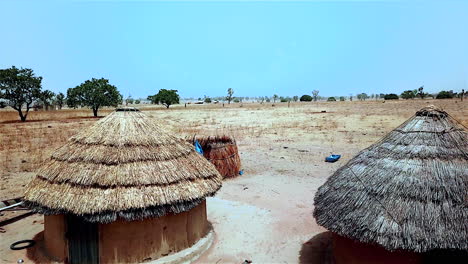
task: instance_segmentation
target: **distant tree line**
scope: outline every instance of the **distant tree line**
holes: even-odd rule
[[[123,103],[123,98],[116,86],[110,84],[109,80],[102,78],[98,79],[94,78],[87,80],[73,88],[68,88],[66,97],[63,93],[54,94],[54,92],[42,89],[42,76],[36,76],[32,69],[24,68],[19,68],[13,67],[5,69],[0,69],[0,108],[9,106],[18,112],[21,121],[26,121],[29,112],[31,108],[38,109],[61,109],[65,105],[71,108],[84,107],[90,108],[96,118],[100,108],[107,106],[116,106]],[[324,99],[330,102],[347,100],[345,96],[324,98],[319,95],[319,90],[314,90],[309,94],[305,94],[301,96],[281,96],[275,93],[271,96],[245,97],[240,96],[234,97],[234,88],[227,88],[227,96],[214,97],[204,96],[204,98],[197,98],[203,103],[211,103],[226,102],[241,103],[245,101],[255,101],[262,104],[273,102],[273,107],[276,102],[286,103],[295,102],[305,102],[318,101]],[[463,99],[466,95],[463,89],[460,94],[452,91],[454,90],[442,91],[436,94],[431,94],[424,92],[424,87],[422,86],[417,89],[404,91],[399,95],[393,93],[387,94],[372,94],[360,93],[356,95],[356,99],[363,101],[370,99],[379,99],[390,100],[424,98],[430,97],[438,99],[447,99],[459,97]],[[180,103],[180,97],[177,90],[160,89],[157,94],[148,96],[147,99],[154,104],[160,104],[168,108],[172,105]],[[125,99],[125,105],[134,104],[140,104],[141,100],[132,98],[130,95]],[[349,101],[353,101],[353,93],[348,96]]]

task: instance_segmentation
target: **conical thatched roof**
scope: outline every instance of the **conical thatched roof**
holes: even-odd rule
[[[120,218],[132,220],[163,215],[170,212],[177,213],[191,209],[209,196],[213,195],[221,186],[222,178],[213,165],[195,151],[192,145],[167,133],[152,119],[139,111],[116,111],[99,121],[92,127],[72,137],[67,144],[57,150],[39,170],[36,176],[29,185],[24,198],[29,206],[42,213],[48,214],[69,213],[81,216],[91,222],[110,222]]]
[[[380,141],[364,150],[333,174],[319,189],[315,197],[315,205],[314,216],[319,224],[338,234],[368,243],[377,243],[390,250],[401,249],[422,252],[434,249],[455,249],[468,250],[468,132],[445,112],[433,107],[426,107],[417,112],[414,116],[387,135]]]

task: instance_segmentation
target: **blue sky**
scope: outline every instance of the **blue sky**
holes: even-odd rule
[[[292,2],[270,1],[180,1],[175,3],[166,1],[76,1],[64,3],[56,1],[17,1],[1,0],[0,5],[0,19],[2,35],[0,43],[0,69],[12,66],[32,68],[37,74],[44,77],[43,88],[66,93],[67,88],[73,87],[90,78],[108,78],[126,98],[129,94],[136,98],[154,94],[160,89],[178,89],[182,97],[224,96],[230,86],[237,96],[270,96],[274,93],[287,96],[309,94],[316,88],[323,96],[356,94],[361,92],[372,93],[400,92],[424,85],[427,91],[434,92],[444,89],[460,90],[468,87],[468,1],[300,1]]]

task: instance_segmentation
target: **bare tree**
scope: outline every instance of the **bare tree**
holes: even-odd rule
[[[319,92],[319,90],[313,90],[312,93],[314,100],[315,101],[317,101]]]

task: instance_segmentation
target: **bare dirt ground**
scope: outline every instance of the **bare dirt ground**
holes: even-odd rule
[[[286,103],[280,103],[273,107],[269,104],[230,104],[224,108],[220,105],[201,105],[177,106],[169,108],[142,106],[140,109],[169,127],[174,133],[183,137],[187,135],[225,133],[232,134],[238,141],[244,175],[225,181],[222,188],[215,197],[208,199],[208,218],[213,224],[216,234],[215,243],[201,258],[197,263],[240,263],[247,258],[255,263],[319,263],[316,256],[326,245],[322,242],[328,237],[324,229],[316,224],[312,216],[314,195],[318,187],[337,169],[360,151],[376,141],[410,117],[419,109],[429,104],[439,105],[468,128],[468,103],[454,100],[409,100],[382,103],[383,101],[294,103],[288,108]],[[90,117],[92,111],[76,110],[66,110],[50,112],[32,112],[30,118],[31,122],[19,123],[16,113],[2,110],[0,114],[0,200],[22,196],[25,186],[34,175],[34,171],[52,151],[63,144],[70,136],[91,125],[98,119]],[[0,263],[14,263],[20,258],[30,260],[25,250],[13,251],[8,248],[11,243],[23,239],[30,239],[42,231],[42,217],[35,215],[2,227],[5,232],[0,234]],[[339,161],[332,164],[324,162],[324,157],[332,153],[344,155]],[[111,110],[100,111],[100,115],[107,115]],[[0,216],[0,221],[8,216]]]

